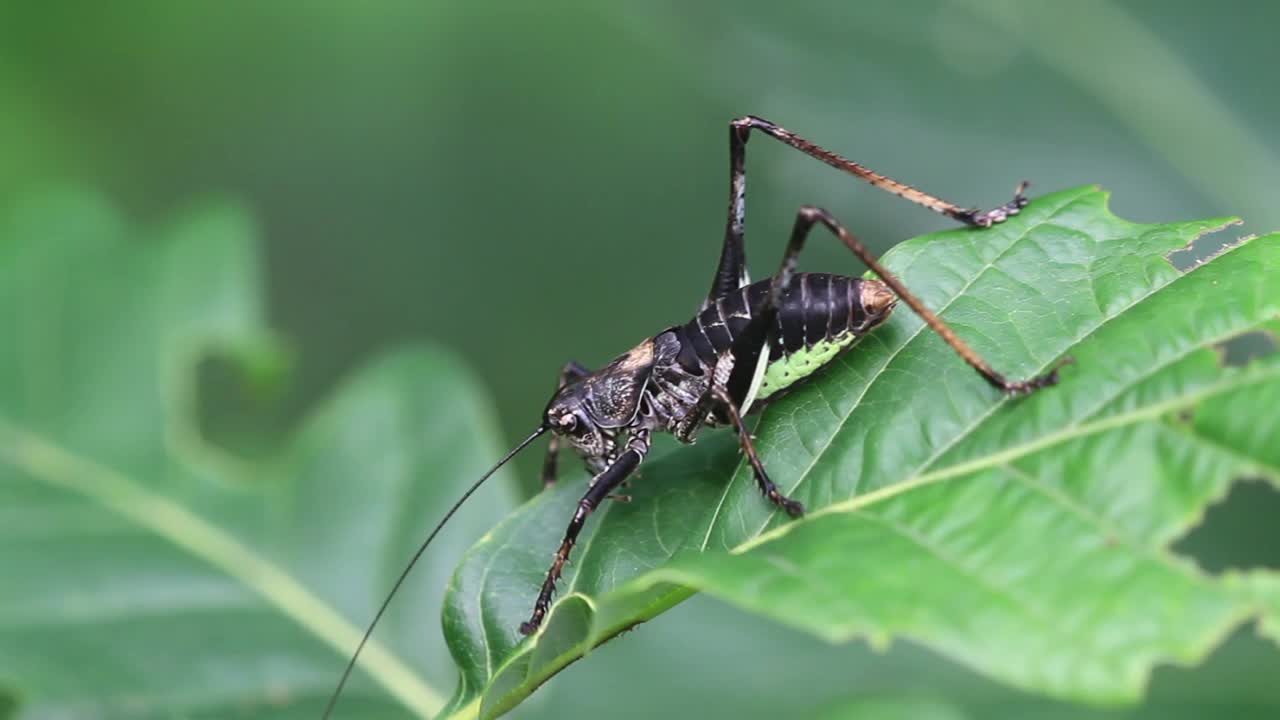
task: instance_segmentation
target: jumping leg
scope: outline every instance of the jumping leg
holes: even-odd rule
[[[835,235],[933,330],[991,385],[1009,394],[1026,394],[1058,382],[1058,370],[1071,361],[1070,357],[1060,360],[1047,373],[1024,380],[1011,381],[994,369],[912,293],[905,286],[900,280],[881,265],[865,246],[826,211],[812,206],[803,206],[798,213],[783,261],[772,288],[774,295],[787,285],[794,270],[796,259],[812,227],[820,222]]]
[[[999,223],[1018,213],[1028,202],[1024,194],[1027,186],[1025,182],[1019,184],[1013,199],[1003,205],[987,211],[961,207],[891,179],[819,146],[765,119],[753,116],[745,116],[731,122],[729,130],[730,150],[730,194],[725,236],[722,252],[709,296],[710,301],[748,283],[745,261],[744,236],[746,179],[745,174],[745,147],[752,130],[759,131],[830,166],[864,180],[876,187],[971,226],[986,227]]]

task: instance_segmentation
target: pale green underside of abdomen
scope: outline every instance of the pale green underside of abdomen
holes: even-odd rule
[[[820,341],[810,348],[803,348],[789,355],[784,355],[773,361],[767,366],[763,380],[755,399],[762,400],[808,377],[819,370],[859,337],[852,332],[847,332],[832,339]]]

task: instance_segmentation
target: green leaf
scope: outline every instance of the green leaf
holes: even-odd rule
[[[224,203],[194,208],[172,225],[144,232],[131,228],[102,201],[80,192],[60,191],[19,200],[0,215],[0,449],[0,685],[18,699],[19,717],[316,717],[366,623],[404,563],[441,512],[497,455],[494,424],[475,379],[450,356],[428,348],[411,349],[373,361],[310,415],[280,455],[261,465],[245,464],[201,439],[195,411],[196,365],[212,352],[254,368],[272,367],[270,338],[264,334],[258,263],[251,229],[243,215]],[[512,506],[503,481],[495,481],[458,517],[383,622],[340,706],[352,717],[400,717],[437,712],[452,670],[437,629],[440,595],[456,556]]]
[[[1274,573],[1258,571],[1244,575],[1228,576],[1228,580],[1238,584],[1238,588],[1245,597],[1255,603],[1259,619],[1259,632],[1280,646],[1280,577]]]
[[[1058,386],[1026,398],[1002,398],[970,370],[906,308],[809,383],[766,410],[757,430],[762,456],[775,481],[811,509],[804,520],[791,522],[761,499],[731,437],[722,433],[645,463],[630,504],[609,503],[591,519],[560,585],[560,601],[535,639],[517,635],[583,484],[570,478],[517,511],[466,555],[446,603],[446,630],[464,677],[447,714],[491,717],[503,713],[588,649],[701,591],[836,642],[862,636],[876,645],[907,637],[1007,684],[1061,698],[1104,703],[1137,699],[1156,663],[1197,664],[1232,627],[1260,611],[1259,602],[1227,580],[1208,576],[1169,549],[1241,475],[1274,475],[1280,419],[1265,399],[1280,391],[1280,362],[1272,355],[1239,369],[1222,367],[1214,345],[1280,317],[1280,235],[1242,241],[1184,276],[1166,258],[1225,220],[1142,226],[1113,217],[1100,190],[1083,188],[1042,197],[1011,221],[990,230],[945,232],[902,243],[884,260],[992,364],[1015,378],[1040,372],[1068,353],[1076,359]]]

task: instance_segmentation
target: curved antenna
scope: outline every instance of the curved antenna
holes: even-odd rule
[[[539,427],[510,451],[466,491],[448,511],[416,551],[396,581],[380,606],[347,664],[340,679],[323,712],[322,720],[328,720],[348,679],[352,672],[362,651],[379,621],[388,607],[391,601],[429,545],[446,524],[472,494],[478,490],[488,478],[548,429],[545,424]]]

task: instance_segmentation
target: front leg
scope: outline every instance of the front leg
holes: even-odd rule
[[[533,634],[541,624],[550,606],[557,582],[588,516],[621,484],[635,471],[648,449],[647,438],[643,438],[640,442],[629,443],[628,448],[601,473],[594,478],[590,487],[580,500],[545,579],[529,620],[521,624],[519,631],[525,635]]]

